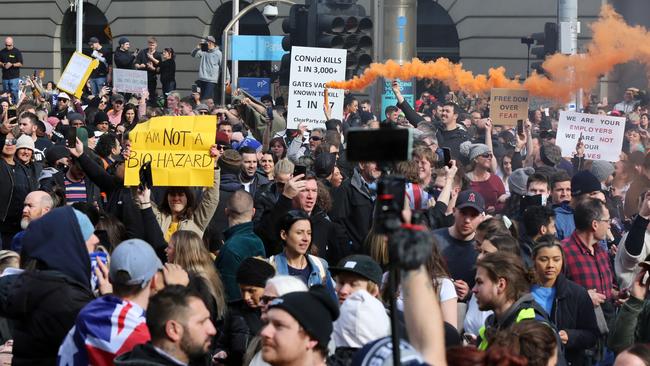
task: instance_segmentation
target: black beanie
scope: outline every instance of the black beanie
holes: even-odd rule
[[[297,292],[289,293],[272,301],[269,305],[269,309],[282,309],[291,315],[303,327],[306,332],[322,346],[326,346],[329,342],[331,334],[333,330],[333,322],[339,317],[339,307],[325,287],[318,285],[313,287],[307,292]]]
[[[107,113],[102,111],[99,111],[95,114],[94,119],[94,125],[96,125],[99,123],[104,122],[108,122],[109,120]]]
[[[236,282],[239,284],[259,287],[264,288],[268,279],[274,276],[275,270],[273,266],[264,260],[256,257],[248,257],[241,262],[236,274]]]
[[[56,161],[62,158],[66,157],[70,158],[70,153],[68,149],[64,146],[58,145],[54,145],[47,149],[45,153],[45,157],[46,161],[50,167],[55,167]]]

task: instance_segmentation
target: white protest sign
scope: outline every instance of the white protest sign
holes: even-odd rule
[[[72,56],[67,65],[57,84],[58,89],[74,95],[78,98],[81,97],[82,91],[85,84],[92,71],[97,65],[97,61],[89,57],[75,51]]]
[[[604,160],[612,162],[618,161],[622,148],[625,125],[625,118],[602,115],[597,115],[565,111],[561,111],[560,114],[556,142],[556,144],[562,148],[562,156],[567,157],[571,157],[575,152],[578,141],[581,137],[585,148],[585,158],[591,160]]]
[[[292,47],[291,54],[290,82],[289,86],[288,107],[287,128],[296,129],[301,122],[307,123],[308,129],[323,127],[326,120],[323,107],[324,101],[324,90],[326,82],[345,79],[346,61],[347,51],[343,49],[334,49],[303,47]],[[344,94],[342,89],[328,89],[328,100],[332,118],[343,120],[343,110]]]
[[[145,90],[147,90],[147,71],[124,69],[116,69],[113,70],[113,81],[114,91],[122,93],[141,93]]]

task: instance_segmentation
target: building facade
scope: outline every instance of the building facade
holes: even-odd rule
[[[465,68],[476,73],[485,73],[490,67],[505,66],[510,76],[526,75],[526,46],[520,42],[520,38],[543,30],[545,22],[557,21],[558,0],[418,0],[417,29],[417,54],[420,58],[428,60],[443,56],[463,63]],[[218,39],[232,12],[232,2],[217,0],[89,0],[84,3],[84,45],[90,36],[98,37],[105,46],[116,48],[118,39],[123,36],[130,40],[132,50],[145,48],[147,36],[156,36],[160,48],[171,47],[176,53],[178,89],[188,91],[197,76],[198,61],[190,57],[190,52],[204,36],[213,35]],[[23,72],[25,76],[36,70],[45,70],[47,80],[57,81],[70,55],[74,51],[76,15],[72,5],[75,0],[0,0],[0,36],[13,36],[17,47],[22,51],[25,59]],[[289,6],[279,5],[279,16],[271,20],[264,18],[261,8],[244,17],[240,26],[240,34],[282,35],[282,19],[288,15]],[[601,6],[605,0],[580,0],[578,9],[582,30],[579,36],[579,47],[590,41],[591,34],[588,25],[597,18]],[[618,88],[618,75],[624,75],[624,82],[632,80],[643,84],[635,73],[623,67],[608,76],[601,90],[612,97],[620,95]],[[272,63],[244,63],[240,67],[240,76],[271,74]],[[647,13],[635,12],[631,6],[617,6],[617,1],[613,1],[624,16]],[[374,16],[378,9],[371,0],[358,0]],[[381,40],[382,29],[378,29],[375,41]],[[249,4],[241,0],[240,9]]]

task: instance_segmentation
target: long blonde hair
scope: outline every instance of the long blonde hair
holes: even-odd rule
[[[180,230],[171,235],[170,242],[174,243],[175,250],[174,263],[179,265],[188,272],[192,273],[205,280],[210,292],[216,303],[217,307],[217,318],[223,318],[227,307],[225,299],[224,286],[215,268],[211,255],[205,247],[199,235],[194,232],[186,230]]]

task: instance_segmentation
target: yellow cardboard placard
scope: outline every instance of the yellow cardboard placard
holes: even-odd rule
[[[99,61],[83,54],[79,52],[74,52],[57,84],[57,88],[70,94],[78,98],[82,97],[83,89],[93,70],[99,65]]]
[[[131,145],[131,152],[126,162],[125,181],[125,186],[136,186],[140,183],[139,170],[143,163],[151,160],[152,176],[154,186],[212,186],[214,175],[214,160],[209,153],[210,147],[214,144],[216,133],[216,116],[166,116],[153,118],[145,122],[137,125],[129,134]]]
[[[525,120],[528,118],[529,92],[525,89],[516,89],[492,88],[490,95],[490,117],[494,125],[499,125],[512,127],[517,125],[517,120]]]

